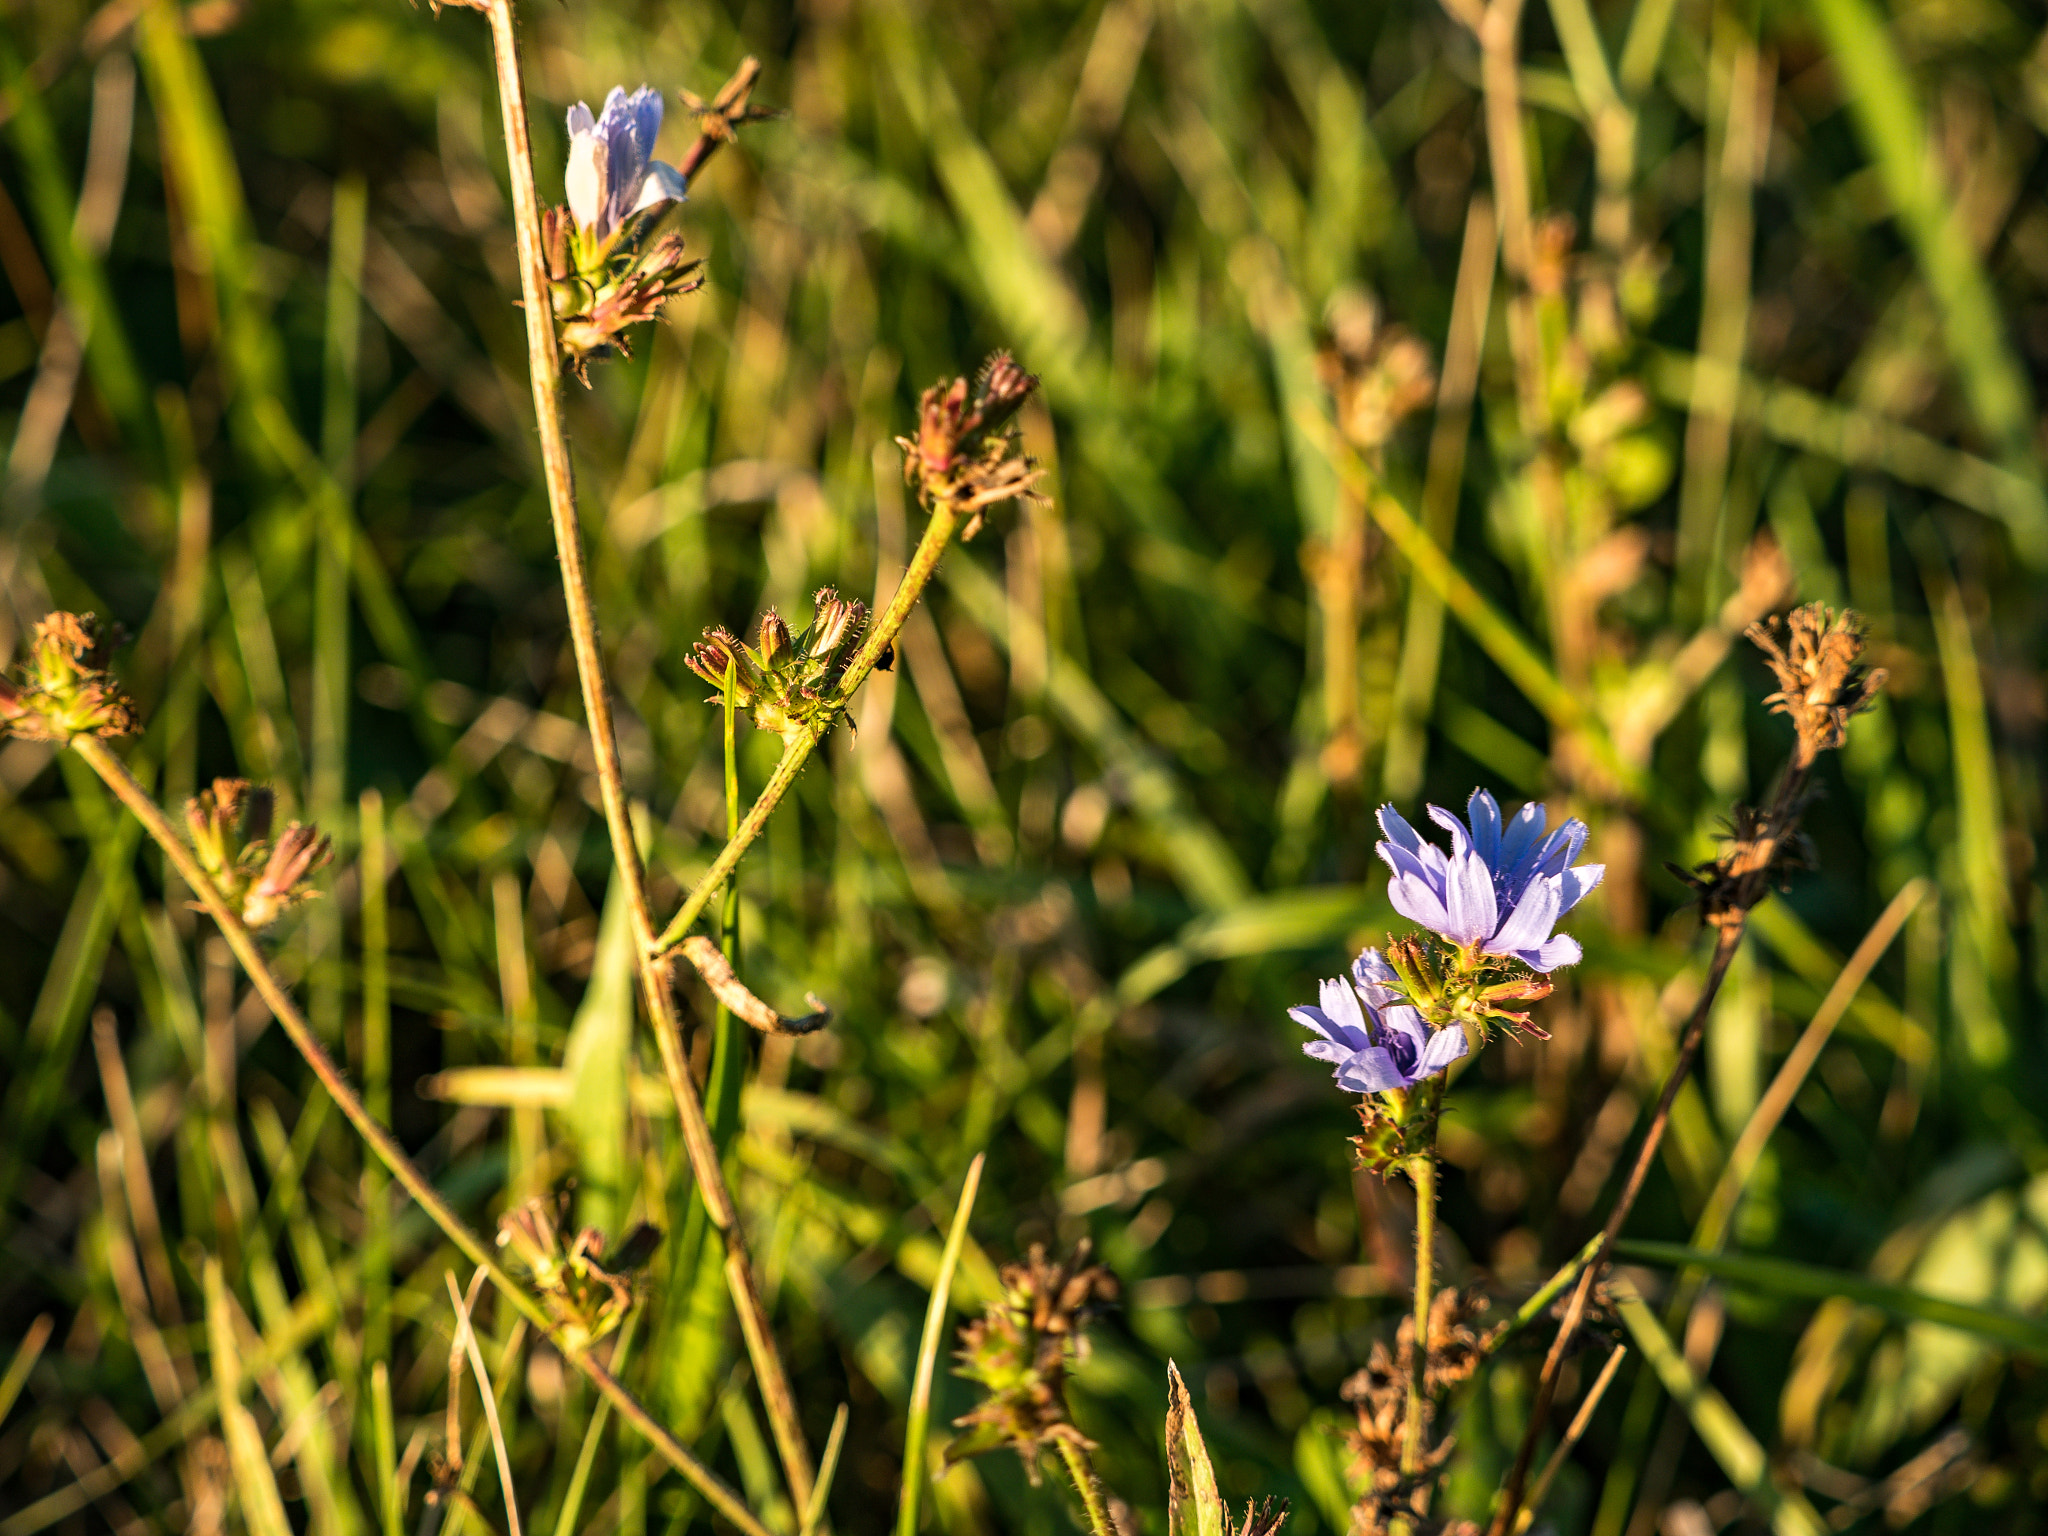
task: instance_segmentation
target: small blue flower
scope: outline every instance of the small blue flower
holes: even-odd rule
[[[628,96],[620,86],[611,89],[600,115],[594,118],[586,104],[580,101],[567,112],[570,147],[565,179],[568,204],[580,230],[601,242],[608,241],[625,219],[644,209],[685,198],[687,183],[675,167],[651,158],[665,109],[660,93],[645,85]]]
[[[1456,1025],[1432,1032],[1416,1009],[1402,1001],[1395,973],[1378,950],[1367,947],[1354,964],[1350,977],[1325,980],[1320,987],[1320,1005],[1290,1008],[1290,1017],[1323,1037],[1303,1045],[1308,1057],[1336,1064],[1335,1081],[1344,1091],[1363,1094],[1403,1089],[1440,1072],[1468,1052],[1465,1030]]]
[[[1545,837],[1546,811],[1542,803],[1528,803],[1505,826],[1497,803],[1487,791],[1478,788],[1467,803],[1471,827],[1440,807],[1429,806],[1429,817],[1452,835],[1451,853],[1423,841],[1413,827],[1389,804],[1377,813],[1386,838],[1376,850],[1393,872],[1388,895],[1395,909],[1457,945],[1519,960],[1544,974],[1582,959],[1582,947],[1568,935],[1553,935],[1554,925],[1602,880],[1604,865],[1570,866],[1589,836],[1586,824],[1573,817]]]

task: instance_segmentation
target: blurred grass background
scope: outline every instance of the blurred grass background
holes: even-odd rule
[[[743,974],[784,1007],[815,988],[840,1014],[821,1037],[749,1042],[749,1077],[714,1094],[815,1446],[843,1400],[853,1427],[831,1510],[847,1531],[889,1521],[917,1324],[966,1163],[991,1153],[957,1299],[978,1305],[1003,1257],[1091,1233],[1126,1287],[1075,1392],[1110,1484],[1157,1522],[1165,1358],[1181,1363],[1230,1495],[1289,1494],[1297,1532],[1344,1529],[1339,1384],[1405,1307],[1407,1191],[1349,1173],[1347,1109],[1283,1012],[1393,921],[1371,853],[1375,804],[1461,803],[1474,782],[1587,817],[1608,882],[1573,920],[1588,956],[1543,1010],[1549,1045],[1489,1047],[1457,1079],[1445,1128],[1446,1273],[1517,1300],[1592,1232],[1699,978],[1695,920],[1662,863],[1705,857],[1733,799],[1760,796],[1788,741],[1740,626],[1796,598],[1854,604],[1893,680],[1810,813],[1814,866],[1757,916],[1634,1233],[1684,1243],[1782,1060],[1881,911],[1909,909],[1745,1183],[1727,1244],[1755,1261],[1666,1318],[1785,1489],[1837,1527],[2033,1531],[2048,1500],[2048,1389],[2037,1328],[1940,1327],[1916,1295],[2035,1315],[2048,1307],[2038,828],[2048,510],[2033,382],[2048,360],[2048,46],[2041,11],[1987,0],[1785,7],[1661,0],[1470,11],[1494,52],[1436,5],[1280,0],[568,4],[522,16],[544,188],[559,186],[562,109],[620,83],[709,93],[747,51],[788,115],[712,161],[678,217],[711,279],[568,401],[601,615],[663,900],[705,868],[724,831],[718,715],[681,659],[703,626],[891,587],[916,531],[892,448],[922,387],[1008,345],[1045,381],[1025,428],[1051,493],[949,558],[933,596],[743,871]],[[476,1222],[571,1175],[580,1220],[667,1229],[625,1373],[757,1506],[776,1507],[774,1465],[632,1000],[533,450],[495,99],[481,21],[377,0],[30,0],[0,21],[0,390],[5,644],[53,603],[118,618],[134,637],[120,664],[150,723],[131,760],[173,802],[218,773],[262,778],[338,838],[330,896],[280,930],[279,958],[371,1097]],[[451,1254],[388,1191],[178,892],[79,764],[13,741],[0,748],[0,1361],[0,1530],[410,1529],[442,1439]],[[549,1353],[488,1307],[482,1319],[530,1530],[674,1532],[708,1517]],[[1548,1506],[1557,1531],[1699,1536],[1768,1503],[1722,1423],[1630,1360]],[[1071,1499],[1001,1455],[950,1473],[925,1516],[946,1533],[1066,1531]],[[1479,1515],[1520,1430],[1534,1362],[1515,1351],[1461,1402],[1449,1509]],[[474,1440],[451,1524],[506,1528],[485,1441]],[[1391,499],[1367,493],[1332,429],[1331,379]],[[1417,353],[1442,381],[1432,406],[1391,421]],[[743,792],[765,777],[776,743],[743,735]],[[665,156],[691,132],[672,93]]]

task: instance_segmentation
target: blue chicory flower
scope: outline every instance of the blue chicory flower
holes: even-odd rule
[[[1451,853],[1426,842],[1390,804],[1377,813],[1386,838],[1376,850],[1393,872],[1388,895],[1395,909],[1461,947],[1477,946],[1483,953],[1517,959],[1544,974],[1582,959],[1582,947],[1569,935],[1553,935],[1553,928],[1604,876],[1604,865],[1570,866],[1589,836],[1585,823],[1573,817],[1545,837],[1546,811],[1541,803],[1528,803],[1505,826],[1499,807],[1489,792],[1477,788],[1468,801],[1469,826],[1441,807],[1429,806],[1429,817],[1452,835]]]
[[[660,93],[645,85],[628,96],[620,86],[612,88],[596,118],[582,101],[567,111],[570,147],[565,180],[569,208],[580,230],[604,243],[626,218],[639,211],[686,197],[686,181],[673,165],[650,158],[665,110]]]
[[[1354,964],[1350,977],[1325,980],[1320,987],[1320,1005],[1290,1008],[1291,1018],[1322,1036],[1303,1045],[1306,1055],[1336,1065],[1335,1082],[1345,1091],[1364,1094],[1403,1089],[1440,1072],[1468,1052],[1465,1029],[1455,1025],[1432,1032],[1418,1011],[1400,997],[1397,975],[1378,950],[1367,947]]]

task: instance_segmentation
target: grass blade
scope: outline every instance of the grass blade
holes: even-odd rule
[[[897,1536],[916,1536],[921,1495],[927,1478],[925,1450],[928,1436],[933,1378],[946,1322],[953,1279],[961,1255],[986,1156],[979,1152],[968,1168],[960,1198],[931,1293],[920,1343],[907,1420],[901,1493],[896,1528]]]

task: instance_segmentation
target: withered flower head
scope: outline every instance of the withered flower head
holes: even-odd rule
[[[0,728],[22,738],[63,743],[81,735],[108,738],[134,734],[138,727],[131,705],[107,669],[107,652],[115,638],[92,615],[55,611],[38,621],[33,631],[28,660],[15,679],[0,682]]]
[[[239,779],[220,778],[185,804],[185,819],[199,863],[249,928],[266,928],[291,907],[318,895],[308,877],[332,858],[331,839],[295,821],[272,843],[269,834],[275,799],[268,788]]]
[[[1013,419],[1039,381],[1022,369],[1006,351],[993,354],[971,384],[964,377],[926,390],[920,400],[918,436],[896,439],[905,454],[905,481],[916,488],[928,506],[947,505],[966,518],[961,538],[970,538],[979,530],[986,508],[1003,501],[1030,495],[1043,470],[1019,450]]]
[[[1780,687],[1764,701],[1770,708],[1791,718],[1797,731],[1800,757],[1808,762],[1822,750],[1838,749],[1845,741],[1847,720],[1870,707],[1888,677],[1884,669],[1867,669],[1859,664],[1864,643],[1860,621],[1852,612],[1839,613],[1818,602],[1796,609],[1786,621],[1758,621],[1745,634],[1763,651]],[[1781,622],[1788,635],[1782,644],[1777,632]]]
[[[630,1273],[643,1265],[659,1243],[661,1232],[645,1223],[635,1228],[611,1254],[605,1255],[605,1233],[594,1227],[584,1227],[564,1246],[563,1228],[568,1192],[562,1191],[551,1203],[535,1197],[501,1217],[498,1246],[509,1249],[526,1266],[533,1285],[557,1326],[557,1339],[563,1350],[576,1355],[618,1328],[635,1299]]]
[[[1067,1373],[1083,1356],[1085,1324],[1100,1308],[1118,1297],[1118,1283],[1105,1267],[1090,1263],[1091,1245],[1084,1239],[1069,1258],[1058,1263],[1049,1262],[1043,1245],[1032,1245],[1026,1263],[1006,1265],[1001,1272],[1002,1294],[979,1319],[961,1328],[958,1373],[988,1388],[988,1397],[978,1408],[954,1421],[963,1432],[945,1448],[947,1464],[1005,1446],[1016,1450],[1034,1484],[1038,1482],[1038,1455],[1064,1439],[1085,1449],[1091,1445],[1070,1420],[1063,1390]]]
[[[788,742],[804,731],[829,724],[845,706],[838,686],[866,625],[867,609],[860,601],[842,598],[832,587],[815,593],[812,625],[798,637],[772,608],[761,620],[756,645],[750,647],[722,627],[710,628],[685,660],[689,668],[719,691],[706,702],[722,704],[729,671],[732,677],[735,706],[749,710],[757,728],[774,732]]]
[[[1383,1536],[1397,1517],[1414,1523],[1412,1502],[1415,1491],[1431,1483],[1455,1449],[1450,1436],[1431,1448],[1427,1435],[1440,1399],[1475,1373],[1505,1325],[1482,1331],[1471,1324],[1490,1304],[1480,1293],[1446,1288],[1432,1297],[1424,1371],[1422,1457],[1412,1473],[1400,1470],[1407,1429],[1407,1394],[1413,1370],[1415,1331],[1412,1315],[1401,1318],[1393,1351],[1376,1342],[1365,1366],[1344,1383],[1340,1395],[1356,1409],[1356,1424],[1346,1437],[1354,1458],[1350,1474],[1361,1495],[1353,1510],[1352,1536]]]

